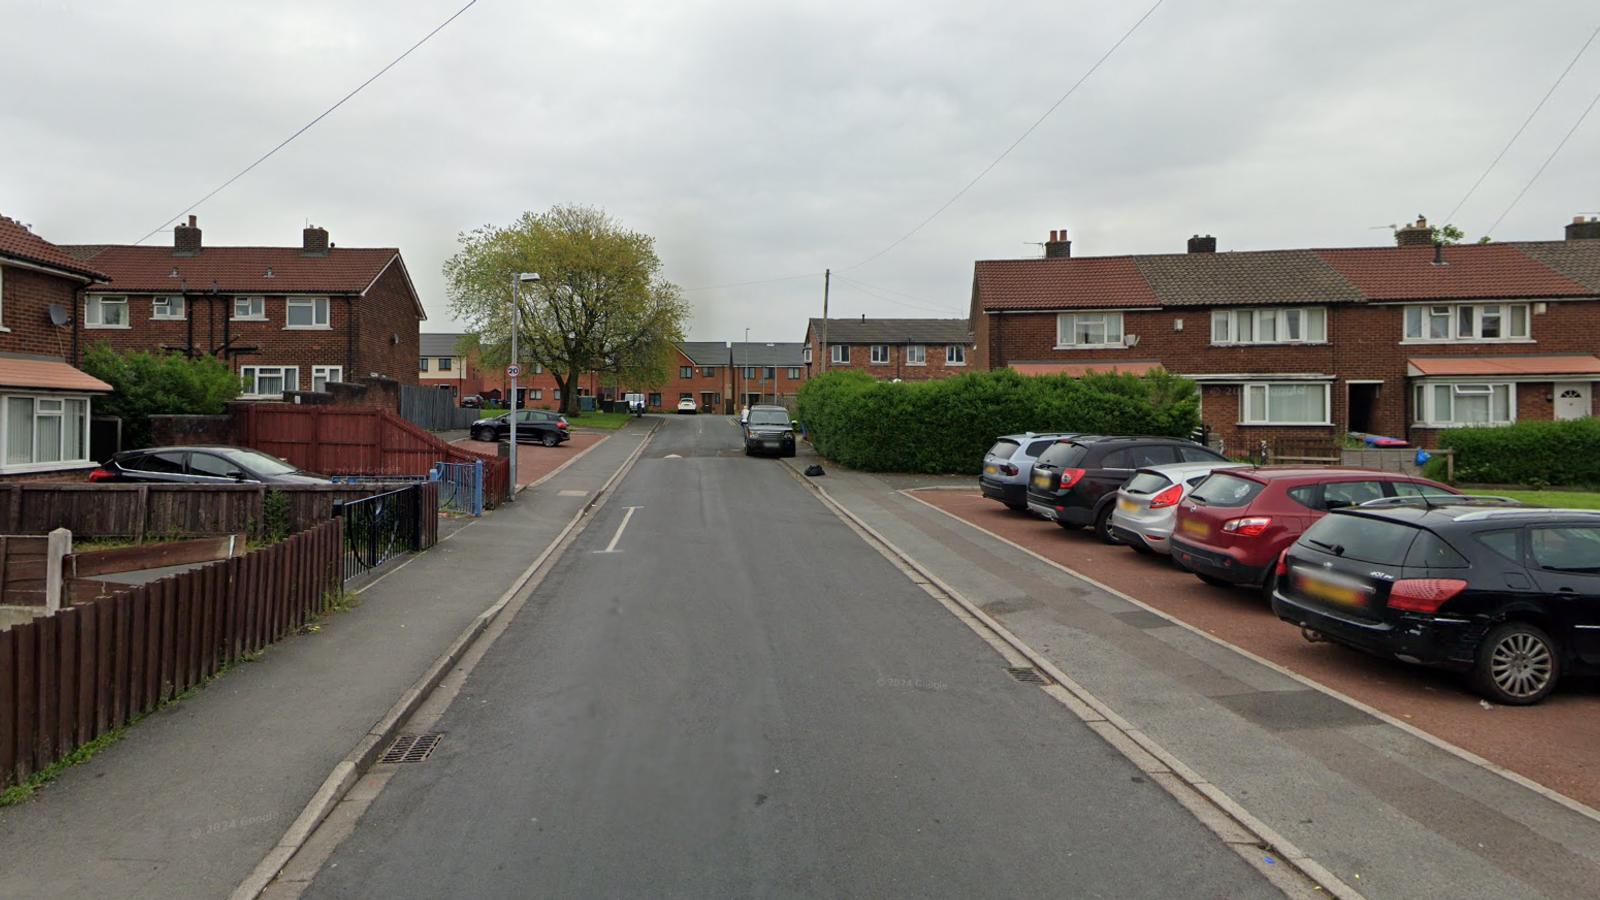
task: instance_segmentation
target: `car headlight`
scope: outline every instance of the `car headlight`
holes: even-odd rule
[[[792,439],[794,435],[792,431],[787,430],[783,432],[782,437],[786,439]]]

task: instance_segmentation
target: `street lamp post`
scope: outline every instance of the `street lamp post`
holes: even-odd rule
[[[520,327],[520,301],[519,292],[521,283],[538,283],[541,276],[537,273],[521,273],[512,280],[511,332],[510,397],[508,417],[510,450],[510,500],[514,502],[517,485],[517,460],[518,454],[517,423],[518,401],[517,387],[519,359],[518,334]]]

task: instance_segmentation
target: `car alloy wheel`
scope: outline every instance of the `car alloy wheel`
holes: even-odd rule
[[[543,435],[542,442],[545,447],[555,447],[560,443],[559,438],[554,432],[548,432]]]
[[[1478,691],[1493,700],[1508,705],[1530,705],[1543,700],[1554,688],[1560,674],[1559,652],[1553,640],[1539,628],[1525,622],[1507,622],[1492,629],[1479,646],[1473,671],[1473,680]]]
[[[489,442],[494,440],[492,430],[485,428],[474,429],[473,436],[474,440],[482,442]]]
[[[1108,502],[1096,517],[1094,523],[1094,531],[1097,537],[1101,542],[1112,545],[1120,545],[1124,543],[1111,531],[1110,520],[1112,513],[1112,506]]]

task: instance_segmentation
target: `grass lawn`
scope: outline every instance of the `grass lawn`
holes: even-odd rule
[[[1530,504],[1555,508],[1586,509],[1600,509],[1600,493],[1561,491],[1517,491],[1486,490],[1473,492],[1496,496],[1504,496]]]
[[[633,417],[628,413],[608,413],[597,411],[584,413],[580,415],[568,415],[569,424],[575,427],[583,427],[613,430],[623,428]]]

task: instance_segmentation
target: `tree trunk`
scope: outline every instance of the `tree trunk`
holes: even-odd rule
[[[559,410],[562,414],[577,414],[579,405],[577,395],[574,388],[579,379],[579,373],[575,370],[569,370],[564,377],[557,375],[556,379],[561,395]]]

